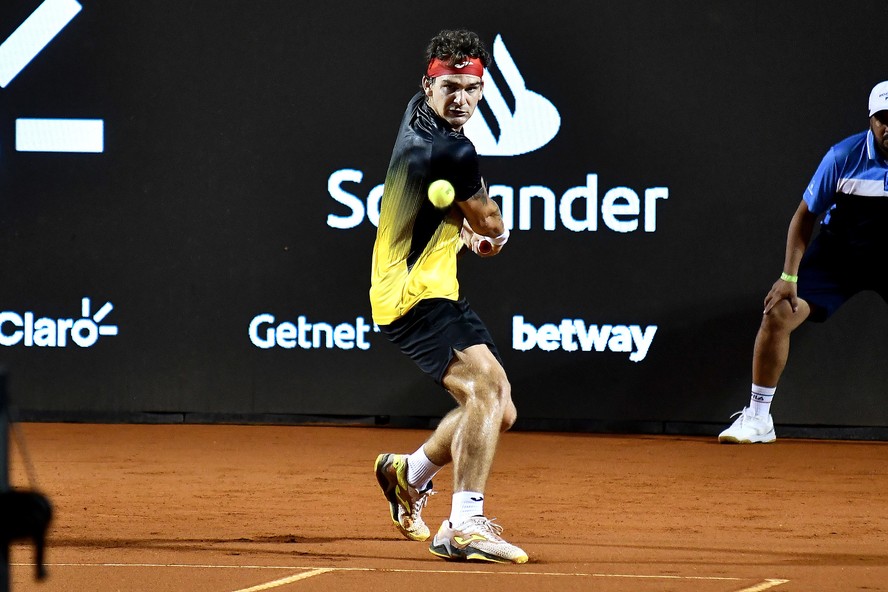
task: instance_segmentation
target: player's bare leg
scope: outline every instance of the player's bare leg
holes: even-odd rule
[[[736,414],[736,419],[730,427],[720,433],[718,439],[723,443],[753,444],[774,442],[776,438],[774,423],[769,411],[771,401],[788,359],[791,333],[803,323],[810,314],[810,306],[802,299],[798,299],[798,307],[794,313],[789,300],[782,300],[773,306],[763,317],[755,342],[753,357],[753,380],[750,405]]]
[[[451,453],[454,465],[454,491],[470,491],[483,492],[501,431],[511,426],[517,415],[511,396],[511,388],[502,367],[486,345],[476,345],[454,353],[454,358],[442,383],[460,404],[459,410],[447,417],[452,420],[445,423],[440,443],[445,444],[449,436]]]
[[[451,445],[454,433],[462,420],[463,409],[461,406],[452,410],[442,418],[431,437],[427,440],[423,446],[424,452],[430,461],[439,466],[444,466],[452,461]]]
[[[437,465],[442,466],[453,460],[455,434],[459,434],[459,440],[472,440],[478,432],[476,426],[479,420],[484,424],[492,422],[491,427],[495,424],[495,418],[499,417],[499,431],[506,431],[512,426],[516,418],[516,411],[511,399],[510,388],[502,368],[485,345],[469,347],[465,352],[455,352],[455,358],[444,379],[445,387],[449,384],[456,392],[450,391],[460,404],[442,419],[431,438],[424,444],[424,450],[429,459]],[[489,431],[481,438],[487,440],[489,450],[495,450],[498,435],[494,431],[492,442]],[[469,391],[478,387],[487,392],[492,401],[483,401],[485,395]],[[484,387],[475,378],[479,374],[493,384]],[[468,411],[464,403],[467,399],[474,401]],[[478,362],[473,360],[476,355],[486,358]],[[492,369],[488,371],[481,370],[485,366]],[[466,420],[466,413],[470,414],[470,419]]]
[[[785,300],[778,303],[763,317],[755,342],[753,361],[752,377],[755,384],[768,387],[776,387],[787,362],[790,344],[790,334],[804,322],[810,314],[810,307],[805,300],[799,298],[797,311],[793,312],[789,302]]]
[[[524,551],[500,538],[502,527],[483,516],[484,491],[501,431],[509,428],[516,420],[516,411],[511,398],[511,388],[502,367],[485,345],[475,345],[461,352],[457,351],[444,379],[443,384],[459,403],[460,407],[446,416],[433,436],[426,444],[425,451],[428,456],[435,455],[440,460],[447,456],[444,451],[448,443],[454,471],[454,498],[450,519],[444,522],[430,545],[430,552],[445,559],[474,560],[509,563],[525,563],[529,558]]]

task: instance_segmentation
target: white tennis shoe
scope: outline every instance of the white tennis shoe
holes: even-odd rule
[[[717,440],[721,443],[751,444],[756,443],[769,443],[777,440],[772,417],[769,413],[766,417],[756,416],[751,408],[747,407],[731,416],[732,417],[738,416],[731,426],[720,433]]]
[[[433,555],[450,560],[470,560],[501,563],[525,563],[529,560],[527,553],[518,547],[507,542],[500,537],[504,528],[483,516],[474,516],[456,527],[448,520],[444,521],[434,537],[429,549]]]

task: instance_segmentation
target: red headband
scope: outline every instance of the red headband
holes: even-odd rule
[[[479,58],[474,57],[470,57],[458,64],[452,66],[445,62],[437,58],[433,58],[430,62],[427,69],[427,76],[430,78],[446,75],[459,75],[463,74],[476,76],[480,78],[483,76],[484,67]]]

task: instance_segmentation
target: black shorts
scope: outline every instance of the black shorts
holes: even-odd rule
[[[874,250],[862,250],[847,246],[844,242],[825,232],[820,232],[807,249],[800,264],[798,284],[798,295],[812,306],[809,320],[816,322],[824,322],[854,295],[865,290],[875,291],[888,303],[888,276],[882,271],[886,258]]]
[[[458,301],[443,299],[432,299],[422,300],[402,317],[387,325],[379,325],[380,330],[437,383],[441,384],[454,354],[454,350],[461,351],[473,345],[486,344],[502,366],[502,360],[487,328],[470,306],[465,298]]]

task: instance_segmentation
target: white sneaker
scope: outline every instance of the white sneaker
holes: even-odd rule
[[[430,531],[422,518],[421,513],[428,500],[429,496],[435,494],[430,481],[424,490],[419,491],[407,483],[407,455],[384,453],[377,457],[374,470],[380,486],[389,503],[392,521],[405,538],[416,541],[426,541],[430,535]]]
[[[527,563],[528,554],[518,547],[507,542],[500,537],[503,530],[501,526],[482,516],[474,516],[455,528],[449,520],[445,520],[433,539],[429,549],[432,554],[449,560],[473,560],[502,563]]]
[[[730,417],[739,416],[730,427],[721,432],[718,437],[719,443],[753,444],[751,443],[768,443],[776,441],[776,435],[772,418],[770,414],[765,417],[756,416],[751,408],[746,407]]]

